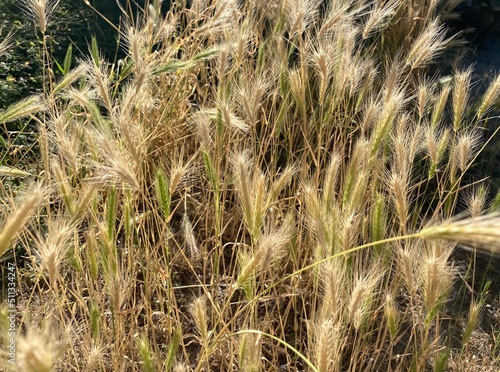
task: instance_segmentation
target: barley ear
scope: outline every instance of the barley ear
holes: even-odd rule
[[[446,221],[442,223],[422,229],[418,235],[424,239],[429,240],[445,240],[459,244],[463,248],[475,250],[480,250],[496,254],[500,254],[500,213],[494,212],[478,217],[474,217],[465,219]]]
[[[13,104],[8,107],[4,111],[0,112],[0,123],[5,123],[13,121],[42,111],[45,107],[42,101],[40,96],[34,95],[21,100]]]
[[[33,216],[38,204],[42,201],[44,193],[40,185],[36,185],[33,189],[26,193],[26,196],[23,202],[12,212],[4,219],[0,232],[0,258],[4,255],[11,245],[12,241],[16,236]]]

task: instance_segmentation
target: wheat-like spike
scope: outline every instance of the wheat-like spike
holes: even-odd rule
[[[59,5],[59,0],[22,0],[22,7],[24,12],[31,21],[40,28],[40,30],[44,35],[46,31],[48,23],[50,22],[58,5]]]
[[[469,213],[471,217],[478,217],[484,214],[486,210],[487,202],[487,198],[489,193],[488,191],[488,187],[483,185],[478,186],[480,187],[473,187],[471,191],[466,193],[465,200],[465,204]]]
[[[382,4],[382,6],[380,2],[372,2],[374,3],[373,7],[369,13],[369,18],[365,21],[363,29],[361,34],[363,39],[367,39],[377,32],[385,28],[390,21],[392,17],[397,10],[401,5],[400,0],[391,0]]]
[[[444,50],[445,46],[450,40],[445,38],[446,35],[444,25],[440,24],[440,20],[436,19],[427,24],[424,30],[413,43],[406,60],[406,65],[413,69],[422,68],[434,59],[440,52]]]
[[[0,232],[0,258],[5,254],[10,247],[13,240],[23,229],[28,222],[34,215],[37,207],[43,199],[45,192],[41,185],[36,185],[26,193],[24,200],[9,214],[4,218]]]
[[[321,0],[286,0],[284,3],[286,17],[289,28],[290,39],[292,39],[296,36],[302,34],[310,25],[314,23],[318,15],[318,8],[321,3]]]
[[[43,238],[40,232],[36,247],[39,255],[40,261],[41,271],[47,273],[51,285],[55,285],[57,278],[61,276],[60,268],[66,257],[66,253],[70,247],[72,235],[74,231],[74,226],[72,226],[62,219],[51,221],[49,221],[47,225],[47,232]]]
[[[482,99],[481,104],[477,110],[476,117],[479,119],[483,118],[491,109],[494,105],[498,103],[500,96],[500,74],[495,79],[490,85],[487,90],[484,94]]]
[[[477,151],[481,148],[481,133],[477,130],[471,130],[461,133],[456,139],[451,156],[455,158],[457,161],[458,166],[461,171],[465,171],[470,165],[470,161],[477,155]]]
[[[206,299],[203,297],[198,297],[193,300],[190,306],[189,311],[192,316],[197,330],[205,347],[208,347],[208,343],[210,335],[208,327],[208,321],[206,303]]]
[[[0,123],[5,123],[17,120],[24,117],[29,116],[36,113],[44,111],[46,107],[42,100],[40,96],[34,95],[23,99],[7,107],[4,111],[0,112]]]
[[[12,33],[8,33],[0,42],[0,55],[2,56],[12,47],[13,37],[14,36]]]
[[[472,67],[470,67],[465,70],[458,73],[455,77],[455,81],[453,89],[452,99],[453,107],[453,129],[456,134],[462,126],[462,121],[469,103],[472,73]]]
[[[18,368],[23,371],[30,372],[52,372],[59,358],[63,354],[69,343],[71,338],[70,334],[71,330],[70,326],[66,327],[62,330],[55,326],[47,317],[40,328],[32,324],[27,324],[27,331],[25,335],[18,337],[17,342],[17,355],[16,362]]]
[[[468,249],[477,249],[487,251],[494,253],[500,253],[500,213],[491,213],[486,215],[464,219],[455,219],[426,227],[417,234],[423,238],[429,240],[441,239],[456,243]]]
[[[422,260],[418,263],[418,278],[419,288],[421,292],[426,309],[429,313],[433,314],[437,308],[441,305],[452,285],[455,274],[455,270],[448,262],[450,256],[453,250],[454,245],[448,243],[444,244],[438,241],[431,241],[425,248]]]

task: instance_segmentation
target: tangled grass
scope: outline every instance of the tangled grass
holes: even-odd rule
[[[453,343],[448,325],[453,283],[463,279],[462,288],[471,288],[452,255],[458,243],[474,250],[500,251],[500,218],[497,213],[500,197],[489,201],[486,181],[471,181],[470,170],[488,138],[489,123],[500,92],[500,78],[494,79],[485,95],[477,99],[472,95],[473,70],[457,70],[450,80],[427,72],[456,41],[446,36],[445,21],[459,1],[356,0],[322,1],[193,0],[189,7],[179,2],[163,17],[158,0],[150,4],[139,21],[130,19],[121,28],[121,38],[129,56],[115,65],[102,59],[94,43],[88,57],[56,81],[50,71],[53,62],[44,37],[41,56],[46,66],[45,91],[0,112],[1,123],[28,116],[37,122],[39,155],[28,168],[2,167],[2,177],[23,177],[25,190],[16,198],[12,189],[2,187],[4,217],[0,231],[0,256],[17,264],[17,368],[3,353],[2,367],[22,371],[160,371],[253,371],[268,370],[355,371],[364,370],[418,371],[451,369],[459,370],[470,357],[469,341],[477,325],[486,293],[468,293],[472,299],[459,346]],[[25,0],[25,4],[42,33],[58,1]],[[499,359],[498,331],[491,341],[491,352],[480,368],[492,370]],[[8,306],[5,301],[1,313],[3,328],[7,325]]]

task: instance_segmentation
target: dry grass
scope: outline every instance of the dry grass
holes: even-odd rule
[[[448,366],[460,371],[460,360],[467,360],[471,336],[478,325],[483,298],[475,298],[470,307],[460,346],[454,345],[447,327],[453,285],[463,273],[451,255],[457,244],[498,253],[500,224],[498,214],[483,215],[488,203],[485,188],[467,186],[470,169],[484,140],[480,130],[498,100],[498,77],[480,101],[477,112],[470,111],[472,70],[457,71],[451,82],[442,85],[424,73],[451,44],[442,22],[458,1],[334,1],[324,8],[321,1],[267,1],[199,0],[186,9],[180,2],[163,18],[156,1],[151,3],[140,21],[127,21],[121,29],[128,56],[119,69],[95,54],[58,81],[46,73],[46,92],[40,97],[32,97],[0,113],[1,123],[30,115],[39,125],[40,159],[33,159],[40,185],[15,202],[10,189],[2,188],[5,212],[0,231],[0,256],[12,249],[18,268],[18,371],[78,370],[85,371],[224,371],[303,370],[326,371],[390,370],[445,370],[449,355],[460,355]],[[43,33],[56,2],[26,1],[26,7]],[[471,219],[454,218],[464,197]],[[491,367],[498,362],[498,334],[490,356]],[[50,70],[51,58],[47,48],[44,63]],[[17,370],[3,355],[2,365]]]

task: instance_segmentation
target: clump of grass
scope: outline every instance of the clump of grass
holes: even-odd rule
[[[480,131],[493,112],[499,94],[497,77],[474,110],[473,70],[458,71],[446,84],[427,72],[454,41],[447,38],[444,21],[457,2],[373,1],[304,1],[245,2],[210,0],[175,4],[166,15],[159,14],[159,1],[149,2],[138,19],[128,19],[120,28],[128,56],[119,68],[102,58],[95,40],[90,47],[91,56],[57,82],[50,73],[50,53],[44,36],[42,57],[46,67],[44,94],[26,99],[0,113],[1,123],[29,116],[38,123],[40,158],[31,161],[44,185],[33,188],[16,207],[2,205],[6,215],[0,231],[0,257],[16,243],[23,253],[14,252],[21,289],[18,300],[24,324],[49,310],[63,330],[76,325],[60,354],[52,350],[62,338],[45,340],[18,332],[23,368],[38,370],[240,370],[249,371],[270,370],[284,365],[290,370],[420,370],[444,368],[453,350],[447,347],[450,334],[443,325],[450,317],[451,285],[469,286],[456,280],[460,265],[454,262],[453,251],[458,246],[498,253],[499,213],[486,214],[488,182],[474,179],[471,169],[485,139]],[[57,2],[25,1],[43,35]],[[467,345],[477,324],[479,306],[471,306],[462,338]],[[470,217],[464,220],[455,218],[464,199]],[[13,190],[2,187],[2,196],[12,199]]]

